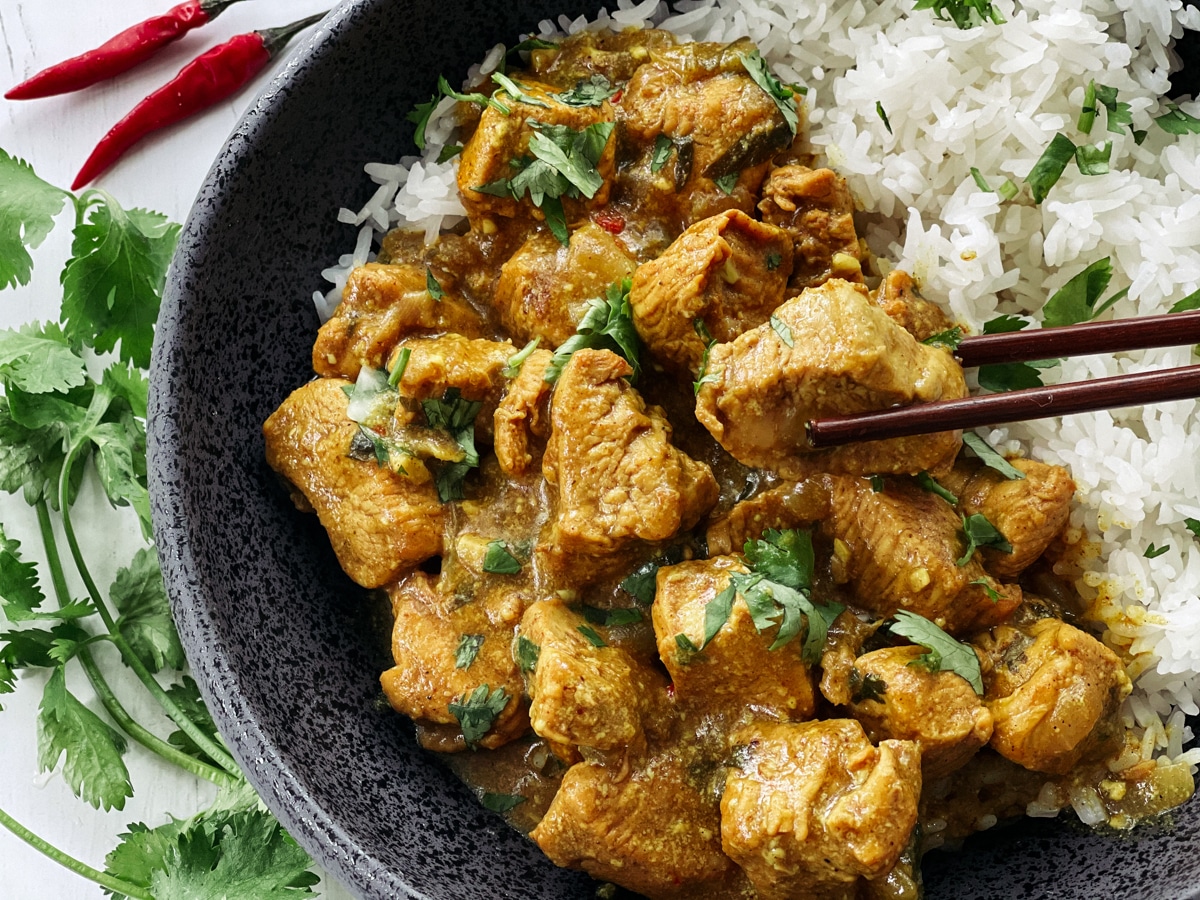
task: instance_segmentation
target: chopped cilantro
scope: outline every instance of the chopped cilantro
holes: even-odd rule
[[[884,702],[884,696],[887,688],[886,683],[883,679],[875,675],[862,673],[858,668],[852,667],[849,674],[849,685],[851,692],[851,702],[858,703],[869,701]]]
[[[650,170],[652,174],[656,174],[664,168],[670,156],[671,151],[674,145],[671,139],[667,136],[663,134],[659,134],[656,138],[650,162]]]
[[[886,483],[884,477],[881,475],[876,474],[869,477],[869,482],[874,493],[879,493],[885,490]]]
[[[758,50],[754,50],[747,53],[739,53],[738,56],[751,78],[772,100],[784,118],[792,135],[796,135],[799,124],[799,118],[794,89],[781,83],[770,70]]]
[[[962,531],[968,543],[963,554],[956,562],[959,567],[965,566],[973,556],[977,548],[990,547],[1006,553],[1011,553],[1013,549],[1011,545],[1004,536],[984,515],[978,513],[962,517]]]
[[[1107,288],[1112,276],[1112,263],[1108,256],[1091,264],[1074,276],[1052,295],[1043,308],[1042,314],[1045,325],[1053,327],[1077,324],[1088,321],[1102,314],[1127,293],[1127,289],[1118,292],[1097,306],[1099,298]]]
[[[503,687],[497,687],[493,692],[488,685],[484,684],[476,687],[469,695],[465,693],[448,705],[448,710],[458,722],[468,745],[475,746],[488,732],[507,704],[509,696]]]
[[[519,573],[522,567],[518,559],[510,553],[504,541],[495,540],[488,543],[484,560],[482,565],[483,571],[489,573],[510,575]]]
[[[455,669],[467,669],[473,664],[485,639],[485,634],[463,634],[457,647],[455,655]]]
[[[880,101],[876,101],[875,108],[876,113],[884,125],[889,134],[893,134],[894,133],[885,109]]]
[[[922,343],[930,346],[941,347],[953,353],[960,345],[964,337],[962,329],[957,326],[952,327],[952,328],[932,335],[923,340]]]
[[[1027,362],[990,364],[978,367],[977,376],[980,387],[993,392],[1002,392],[1043,386],[1044,383],[1038,369],[1057,364],[1054,360],[1034,363]]]
[[[783,343],[790,348],[794,348],[794,341],[792,332],[789,326],[775,315],[771,314],[769,321],[770,325]]]
[[[726,195],[731,195],[739,179],[740,173],[735,171],[713,179],[715,185]]]
[[[694,394],[698,395],[699,390],[703,384],[719,382],[718,374],[708,372],[709,358],[713,347],[717,344],[702,319],[696,317],[693,321],[693,327],[697,334],[705,344],[705,346],[697,374],[697,379],[693,383]]]
[[[1170,313],[1176,313],[1200,309],[1200,289],[1191,293],[1175,303],[1168,311]]]
[[[443,164],[461,153],[464,146],[457,144],[448,144],[443,147],[436,158],[437,164]]]
[[[685,665],[691,664],[700,652],[700,648],[685,634],[681,633],[677,633],[674,637],[677,650],[677,659],[680,664]]]
[[[1098,145],[1080,145],[1076,147],[1075,155],[1077,164],[1082,174],[1087,175],[1098,175],[1107,174],[1110,170],[1110,162],[1112,150],[1112,141],[1106,141]]]
[[[1000,593],[994,589],[987,577],[981,577],[971,581],[970,584],[981,586],[991,602],[996,603],[1000,601]]]
[[[395,388],[401,381],[405,372],[411,356],[411,348],[406,346],[400,349],[396,356],[396,360],[388,377],[388,385]]]
[[[661,556],[643,563],[633,570],[620,584],[621,589],[632,596],[643,606],[650,606],[654,601],[656,593],[656,584],[657,572],[661,567],[678,563],[683,559],[683,549],[678,546],[672,546]]]
[[[441,94],[457,101],[491,107],[501,114],[507,116],[511,114],[511,109],[507,106],[494,98],[481,93],[465,93],[453,90],[444,76],[439,76],[438,87]]]
[[[1167,105],[1168,112],[1154,119],[1155,123],[1163,130],[1171,134],[1180,135],[1191,133],[1200,133],[1200,119],[1182,111],[1178,105],[1172,103]]]
[[[958,504],[958,499],[955,495],[940,484],[926,471],[921,471],[916,475],[915,479],[918,485],[924,490],[940,497],[952,506]]]
[[[534,351],[540,342],[540,336],[536,336],[530,341],[518,352],[508,359],[502,373],[505,378],[512,379],[516,378],[519,374],[524,363]]]
[[[981,667],[975,651],[968,645],[956,640],[927,618],[906,610],[899,610],[889,628],[893,633],[909,639],[928,651],[909,664],[925,668],[930,672],[951,671],[966,679],[977,694],[982,696],[984,692]]]
[[[737,592],[736,586],[732,582],[706,604],[704,634],[700,649],[706,647],[729,619]]]
[[[1200,538],[1200,520],[1189,517],[1184,519],[1185,526],[1194,537]]]
[[[589,301],[589,309],[577,327],[576,333],[559,347],[547,367],[544,377],[547,382],[555,382],[573,353],[581,349],[609,349],[625,358],[633,370],[632,380],[636,381],[640,373],[640,339],[633,323],[630,298],[631,279],[626,278],[619,282],[615,282],[607,288],[604,297]]]
[[[426,289],[432,299],[436,301],[440,301],[444,297],[445,293],[440,283],[427,266],[426,273]]]
[[[1170,544],[1165,544],[1160,547],[1151,542],[1144,552],[1144,557],[1148,559],[1153,559],[1166,553],[1170,548]]]
[[[989,0],[917,0],[912,8],[916,11],[927,9],[932,10],[938,20],[951,21],[961,30],[966,30],[988,22],[999,25],[1007,21]]]
[[[554,98],[563,104],[574,107],[598,107],[611,98],[621,89],[612,83],[602,74],[592,74],[589,79],[578,81],[573,88],[568,91],[552,94]]]
[[[1060,133],[1055,135],[1052,141],[1035,164],[1026,179],[1031,188],[1035,203],[1040,204],[1065,170],[1067,165],[1076,156],[1076,145],[1068,138]]]
[[[551,108],[548,104],[527,94],[521,86],[502,72],[492,72],[491,79],[505,91],[512,100],[527,105],[547,109]]]
[[[592,628],[588,625],[579,625],[576,630],[596,649],[607,647],[606,641]]]
[[[514,653],[515,660],[523,673],[529,673],[535,670],[540,653],[540,646],[522,635],[517,637]]]
[[[489,811],[502,814],[510,811],[526,801],[525,797],[512,794],[485,792],[480,797],[480,804]]]
[[[1009,333],[1021,330],[1030,325],[1029,321],[1018,316],[1009,314],[1004,314],[985,322],[982,333],[987,334]]]
[[[641,610],[634,608],[601,609],[596,607],[586,605],[581,608],[585,619],[589,622],[607,627],[623,625],[636,624],[643,621],[643,614]]]
[[[782,264],[783,259],[780,253],[772,251],[766,254],[765,261],[765,266],[768,271],[774,271],[779,268]]]
[[[535,37],[526,39],[508,49],[505,55],[506,60],[511,58],[515,55],[541,49],[554,49],[558,47],[558,43]]]
[[[1025,478],[1025,474],[1011,464],[983,438],[976,433],[967,431],[963,433],[962,438],[964,444],[987,466],[1001,473],[1007,480],[1020,480]]]
[[[433,112],[440,101],[441,97],[440,93],[435,93],[429,101],[417,104],[406,116],[406,120],[415,124],[414,142],[418,149],[424,150],[426,143],[426,129]]]
[[[469,469],[479,465],[479,456],[474,443],[474,432],[475,418],[482,406],[481,401],[469,401],[461,398],[459,388],[448,388],[440,400],[433,399],[422,401],[422,407],[430,426],[447,431],[459,446],[463,454],[461,459],[444,465],[438,471],[435,482],[439,498],[443,503],[464,498],[463,482]]]

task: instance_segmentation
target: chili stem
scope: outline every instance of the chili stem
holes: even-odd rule
[[[70,473],[79,447],[75,446],[69,451],[61,469],[59,481],[59,500],[64,533],[75,565],[92,601],[106,628],[114,645],[118,648],[123,659],[171,719],[210,759],[235,778],[241,778],[241,772],[235,761],[193,721],[184,712],[164,690],[117,629],[115,621],[89,571],[76,538],[71,520],[68,493]]]
[[[110,716],[130,738],[166,760],[195,775],[221,786],[230,786],[231,780],[225,772],[203,762],[173,746],[148,730],[130,716],[112,690],[89,650],[83,649],[76,654],[94,691]],[[46,502],[42,498],[35,506],[53,585],[60,608],[69,602],[69,593]]]
[[[111,891],[138,900],[156,900],[149,892],[141,887],[109,875],[91,867],[61,851],[21,825],[0,808],[0,824],[26,843],[46,856],[75,873]]]

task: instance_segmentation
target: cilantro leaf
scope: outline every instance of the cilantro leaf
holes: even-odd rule
[[[513,101],[530,106],[549,109],[549,104],[527,94],[519,83],[510,78],[502,72],[496,71],[491,74],[492,80],[504,90]]]
[[[136,209],[124,210],[107,193],[92,191],[81,221],[74,230],[72,256],[62,274],[64,294],[61,312],[67,338],[74,343],[89,346],[102,353],[119,348],[119,357],[145,369],[149,365],[151,345],[166,273],[181,228],[157,213]]]
[[[608,646],[605,640],[601,635],[588,625],[579,625],[576,630],[595,648],[599,649]]]
[[[1178,105],[1172,103],[1167,105],[1168,112],[1154,119],[1155,123],[1163,130],[1171,134],[1180,135],[1191,133],[1200,133],[1200,119],[1184,112]]]
[[[456,649],[455,658],[455,669],[466,669],[470,667],[477,657],[479,651],[485,639],[485,634],[463,634]]]
[[[644,617],[641,610],[634,608],[624,608],[602,609],[594,606],[584,605],[581,611],[588,622],[606,627],[634,624],[642,622]]]
[[[483,807],[491,812],[502,813],[508,812],[525,802],[526,798],[522,796],[502,793],[484,792],[480,798],[480,802]]]
[[[777,530],[768,528],[762,539],[746,541],[743,549],[748,564],[755,573],[759,573],[771,580],[795,589],[806,589],[811,584],[815,563],[815,557],[811,536],[808,532],[796,529]]]
[[[953,506],[958,503],[958,497],[951,492],[936,481],[928,472],[923,470],[916,475],[915,479],[918,485],[923,489],[940,497]]]
[[[1087,85],[1079,117],[1077,121],[1077,127],[1083,134],[1090,134],[1092,129],[1097,111],[1096,100],[1096,84],[1093,78]]]
[[[59,475],[65,456],[62,431],[55,427],[29,428],[12,418],[8,397],[0,396],[0,489],[8,493],[23,491],[26,502],[32,505],[43,499],[47,500],[53,508],[57,508]],[[83,475],[84,466],[72,467],[73,482],[71,496]]]
[[[647,606],[652,604],[656,595],[656,578],[659,565],[652,560],[641,565],[623,579],[620,585],[623,590],[631,595],[640,603]]]
[[[932,672],[951,671],[966,679],[978,695],[982,696],[984,692],[980,663],[975,651],[968,645],[956,640],[927,618],[906,610],[899,610],[889,628],[893,633],[905,637],[928,650],[909,665],[918,665]]]
[[[29,164],[0,150],[0,253],[0,289],[29,284],[32,272],[32,258],[29,251],[38,247],[54,227],[54,218],[61,213],[70,194],[40,179]]]
[[[1143,556],[1148,559],[1153,559],[1166,553],[1170,548],[1170,544],[1165,544],[1160,547],[1151,542],[1144,552]]]
[[[849,685],[851,692],[851,702],[856,703],[867,701],[883,702],[887,689],[886,682],[878,676],[863,673],[855,667],[851,667],[849,675]]]
[[[484,572],[507,575],[518,574],[521,570],[521,563],[508,549],[504,541],[497,540],[488,542],[484,560],[482,566]]]
[[[426,102],[416,104],[413,109],[406,114],[405,119],[416,126],[413,139],[418,149],[424,150],[426,143],[426,130],[431,116],[441,99],[440,93],[436,93]]]
[[[885,478],[881,475],[876,474],[869,477],[869,480],[873,493],[880,493],[884,491],[886,487],[886,483]]]
[[[677,650],[677,660],[682,665],[690,665],[702,650],[685,634],[681,633],[676,633],[674,637]]]
[[[200,728],[202,732],[219,745],[224,743],[200,694],[196,683],[190,676],[184,675],[180,681],[167,687],[167,693],[180,709]],[[206,761],[207,756],[184,731],[176,730],[169,735],[168,742],[184,752]]]
[[[659,134],[656,138],[650,162],[650,170],[651,174],[656,174],[664,168],[670,156],[674,144],[670,138],[663,134]]]
[[[769,319],[770,326],[775,332],[783,343],[790,348],[794,348],[794,340],[792,332],[789,326],[775,315],[773,313]]]
[[[507,704],[509,696],[503,687],[497,687],[493,692],[488,685],[484,684],[476,687],[469,695],[464,693],[456,701],[449,704],[448,709],[458,722],[468,745],[474,746],[486,735]]]
[[[35,563],[22,561],[19,553],[20,543],[14,539],[8,538],[0,527],[0,607],[10,622],[17,623],[34,618],[45,597],[38,583],[37,569]]]
[[[1076,161],[1081,173],[1085,175],[1101,175],[1109,172],[1112,149],[1112,141],[1107,141],[1097,145],[1077,145],[1075,153]]]
[[[612,83],[602,74],[593,74],[586,80],[578,80],[574,87],[568,91],[552,94],[555,99],[566,105],[574,107],[598,107],[618,93],[620,88]]]
[[[971,581],[970,584],[981,586],[991,602],[996,603],[1001,599],[999,592],[994,588],[987,577],[981,577]]]
[[[1076,152],[1076,145],[1063,134],[1057,133],[1025,179],[1031,188],[1035,203],[1040,204],[1046,197],[1050,190],[1059,179]]]
[[[135,555],[129,567],[119,570],[110,589],[110,596],[120,614],[117,620],[117,630],[128,642],[140,660],[154,673],[167,667],[178,670],[184,667],[186,659],[175,628],[155,550],[151,548],[142,548]]]
[[[0,640],[6,641],[0,649],[0,661],[11,670],[17,670],[25,668],[57,668],[58,664],[52,654],[55,645],[61,642],[82,642],[88,638],[88,633],[73,622],[64,622],[48,630],[37,628],[25,628],[0,635]]]
[[[194,827],[177,835],[163,859],[163,867],[152,870],[149,890],[157,900],[220,900],[235,897],[245,900],[294,900],[315,896],[309,889],[317,880],[307,869],[312,863],[308,856],[269,814],[254,810],[232,815],[222,821],[219,828]]]
[[[436,159],[437,164],[442,164],[452,159],[460,154],[464,149],[463,145],[455,144],[446,144],[440,151]]]
[[[876,113],[884,125],[889,135],[894,133],[885,109],[880,101],[876,101],[875,108]]]
[[[1130,104],[1117,101],[1118,89],[1100,85],[1095,85],[1095,97],[1107,110],[1106,130],[1111,133],[1121,133],[1124,126],[1129,126],[1133,123]]]
[[[737,594],[737,587],[732,582],[706,604],[704,633],[702,642],[699,648],[701,650],[709,644],[728,620]]]
[[[739,172],[735,171],[713,179],[714,184],[727,196],[732,194],[740,176]]]
[[[426,289],[431,298],[435,301],[439,301],[446,295],[440,283],[427,266],[426,271]]]
[[[1088,321],[1100,313],[1106,307],[1096,308],[1097,301],[1109,285],[1113,271],[1110,257],[1105,257],[1091,264],[1070,279],[1049,298],[1042,310],[1044,324],[1049,327],[1072,325]]]
[[[933,11],[936,19],[952,21],[961,30],[966,30],[988,22],[999,25],[1006,21],[1002,14],[995,8],[989,0],[916,0],[913,9],[918,10],[928,9]]]
[[[960,345],[964,337],[962,329],[957,326],[952,327],[952,328],[932,335],[923,340],[922,343],[929,346],[940,347],[953,353]]]
[[[1200,540],[1200,520],[1189,517],[1184,519],[1185,526],[1192,535]]]
[[[796,135],[799,124],[799,115],[795,98],[795,90],[782,84],[770,70],[766,62],[757,49],[746,53],[739,53],[738,57],[751,78],[773,101],[785,120],[792,135]]]
[[[577,131],[566,126],[548,124],[530,120],[530,124],[536,131],[529,141],[529,148],[534,157],[547,163],[566,179],[578,192],[589,199],[593,198],[603,184],[603,179],[596,167],[615,125],[613,122],[597,122]]]
[[[965,566],[970,560],[978,548],[991,547],[1005,553],[1011,553],[1013,549],[1011,545],[1004,536],[984,515],[978,513],[962,517],[962,531],[968,543],[963,555],[955,563],[960,567]]]
[[[1001,392],[1043,386],[1044,383],[1037,367],[1028,363],[1013,363],[990,364],[978,367],[977,374],[980,387],[993,392]]]
[[[548,382],[556,381],[573,353],[581,349],[609,349],[626,359],[633,369],[632,381],[636,382],[640,374],[640,354],[641,342],[632,319],[632,308],[629,296],[632,280],[627,278],[615,283],[607,287],[604,298],[589,300],[589,309],[577,327],[576,333],[560,346],[549,363],[543,378]]]
[[[57,667],[45,686],[37,723],[40,771],[52,771],[64,755],[63,776],[75,794],[97,809],[123,809],[126,798],[133,796],[128,771],[122,759],[126,746],[124,739],[77,699],[67,690],[63,669]]]
[[[433,399],[421,401],[429,426],[447,431],[458,445],[463,454],[462,459],[442,466],[438,471],[435,482],[441,503],[464,499],[463,482],[468,471],[479,465],[479,456],[474,443],[475,418],[482,406],[482,401],[469,401],[462,398],[459,389],[449,387],[440,400]]]
[[[511,111],[509,107],[494,98],[481,93],[465,93],[454,90],[444,76],[439,76],[438,87],[441,94],[460,102],[470,103],[482,106],[490,106],[504,116],[510,115]]]
[[[1009,333],[1022,330],[1029,325],[1029,321],[1019,316],[1008,314],[1004,314],[985,322],[982,333],[987,334]]]
[[[514,653],[514,658],[523,673],[529,673],[535,670],[540,653],[540,646],[522,635],[517,637]]]
[[[28,393],[64,392],[84,384],[87,378],[84,362],[71,348],[59,329],[50,326],[43,330],[35,325],[26,325],[19,331],[8,330],[0,331],[0,374],[7,382]]]
[[[1167,312],[1174,313],[1200,309],[1200,289],[1186,296],[1175,303]]]
[[[1001,473],[1007,480],[1021,480],[1025,478],[1025,474],[1014,466],[980,436],[973,432],[965,431],[962,436],[963,443],[987,466]]]

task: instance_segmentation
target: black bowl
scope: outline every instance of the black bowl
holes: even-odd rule
[[[426,897],[435,900],[592,897],[594,886],[586,877],[551,866],[532,845],[483,808],[437,761],[417,747],[410,723],[380,705],[379,672],[388,665],[384,627],[373,621],[363,593],[344,577],[315,518],[297,514],[265,463],[260,424],[290,391],[311,377],[310,350],[317,323],[310,296],[323,286],[318,272],[343,253],[354,234],[335,220],[334,211],[368,195],[363,162],[396,159],[412,145],[405,113],[430,94],[437,74],[462,72],[498,41],[511,42],[550,14],[594,12],[600,3],[562,0],[501,4],[478,0],[357,0],[338,7],[247,114],[219,156],[188,219],[172,269],[154,350],[149,435],[151,489],[156,537],[183,642],[205,698],[236,758],[283,824],[319,862],[364,898]],[[1195,896],[1200,882],[1200,805],[1192,802],[1174,816],[1174,826],[1115,839],[1043,822],[1016,825],[983,835],[957,854],[933,853],[926,861],[929,898],[1178,898]]]

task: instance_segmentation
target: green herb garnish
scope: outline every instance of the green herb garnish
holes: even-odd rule
[[[1053,139],[1036,163],[1026,178],[1026,182],[1030,185],[1035,202],[1039,204],[1045,199],[1050,190],[1059,179],[1069,163],[1076,156],[1076,145],[1068,138],[1059,132]]]
[[[941,347],[953,353],[960,345],[964,337],[962,328],[955,326],[950,329],[934,334],[924,339],[922,343],[930,346]]]
[[[1120,290],[1098,305],[1099,299],[1108,286],[1112,276],[1112,264],[1109,256],[1093,263],[1074,276],[1052,295],[1043,308],[1042,314],[1045,325],[1053,327],[1078,324],[1095,318],[1107,310],[1128,293],[1128,289]]]
[[[737,184],[740,174],[739,172],[735,171],[713,179],[715,185],[726,195],[731,195]]]
[[[430,296],[435,301],[440,301],[444,297],[445,293],[441,285],[430,269],[427,266],[426,273],[426,289]]]
[[[429,426],[447,431],[458,445],[463,454],[461,459],[442,465],[436,474],[435,483],[439,498],[443,503],[464,498],[463,485],[467,472],[479,464],[479,456],[474,443],[474,432],[475,418],[482,406],[481,401],[469,401],[462,398],[459,388],[448,388],[440,400],[433,399],[422,401],[423,407]]]
[[[576,630],[595,648],[599,649],[607,646],[605,640],[594,629],[587,625],[579,625]]]
[[[990,547],[1005,553],[1011,553],[1013,548],[1004,536],[984,515],[978,513],[962,517],[962,531],[968,544],[963,554],[956,562],[959,567],[965,566],[970,560],[978,548]]]
[[[522,567],[520,561],[508,551],[505,541],[495,540],[488,542],[484,560],[482,565],[483,571],[488,573],[510,575],[519,573]]]
[[[966,30],[988,22],[999,25],[1006,21],[1002,15],[989,0],[916,0],[913,9],[918,10],[930,9],[939,20],[952,21],[961,30]]]
[[[953,506],[958,503],[958,498],[951,492],[941,485],[926,471],[921,471],[915,477],[916,483],[924,490],[940,497]]]
[[[469,695],[465,693],[448,705],[448,710],[458,722],[468,745],[473,747],[486,735],[507,704],[509,697],[504,687],[498,687],[493,691],[484,683],[475,688]]]
[[[656,138],[650,162],[650,170],[652,174],[656,174],[664,168],[670,156],[674,144],[670,138],[663,134],[659,134]]]
[[[1011,464],[984,439],[974,432],[964,432],[962,436],[963,443],[987,466],[1001,473],[1007,480],[1020,480],[1025,478],[1025,474]]]
[[[505,91],[513,101],[526,105],[540,108],[549,109],[550,105],[543,101],[531,96],[525,92],[521,85],[500,71],[492,72],[491,79]]]
[[[387,381],[389,386],[396,387],[401,381],[410,359],[412,351],[410,347],[403,347],[397,354],[396,360],[388,377]]]
[[[537,336],[531,340],[518,352],[508,359],[502,373],[505,378],[510,379],[516,378],[519,374],[524,363],[539,345],[541,337]]]
[[[909,639],[927,651],[909,664],[924,668],[931,672],[950,671],[960,675],[969,683],[978,695],[982,696],[984,692],[981,669],[978,657],[970,646],[956,640],[927,618],[906,610],[899,610],[889,628],[893,633]]]
[[[799,115],[795,98],[796,91],[792,87],[784,85],[773,74],[757,49],[747,53],[739,53],[738,56],[753,81],[770,96],[784,118],[793,136],[797,133],[799,122]]]
[[[573,88],[568,91],[552,94],[555,99],[566,105],[574,107],[598,107],[611,98],[620,90],[619,86],[614,85],[602,74],[594,74],[588,79],[578,81]]]
[[[519,668],[524,673],[529,673],[535,670],[540,653],[540,646],[522,635],[517,637],[514,655]]]
[[[488,792],[484,792],[480,798],[481,805],[489,811],[502,814],[510,811],[526,801],[525,797],[518,795]]]
[[[855,667],[852,667],[849,674],[849,685],[851,692],[851,702],[858,703],[869,701],[883,702],[887,689],[886,682],[878,676],[863,673]]]
[[[1161,546],[1156,546],[1152,541],[1144,552],[1143,557],[1149,559],[1153,559],[1166,553],[1170,548],[1170,544],[1165,544]]]
[[[1200,133],[1200,119],[1182,111],[1178,105],[1172,103],[1167,105],[1168,112],[1154,119],[1155,123],[1163,130],[1174,135],[1181,135],[1191,133]]]
[[[501,114],[507,116],[511,114],[511,108],[492,97],[478,92],[470,93],[465,93],[453,90],[444,76],[439,76],[438,87],[440,93],[457,101],[469,103],[485,107],[489,106]]]
[[[894,133],[885,109],[880,101],[876,101],[875,110],[877,115],[883,123],[888,133],[893,134]]]
[[[463,634],[456,649],[455,658],[455,669],[467,669],[473,664],[485,639],[485,634]]]
[[[544,377],[547,382],[555,382],[573,353],[581,349],[609,349],[626,359],[633,370],[632,380],[636,382],[640,372],[640,354],[641,342],[633,322],[630,299],[631,279],[627,278],[608,287],[603,298],[589,300],[589,308],[577,328],[577,332],[559,347],[547,367]]]
[[[783,343],[790,348],[794,348],[794,341],[792,332],[789,326],[775,315],[771,314],[769,321],[770,325]]]

